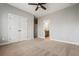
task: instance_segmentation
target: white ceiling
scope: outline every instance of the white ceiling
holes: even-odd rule
[[[48,10],[44,10],[40,8],[36,11],[35,12],[36,5],[28,5],[28,3],[8,3],[11,5],[22,10],[30,13],[36,16],[36,17],[40,17],[46,15],[50,13],[52,13],[61,9],[68,7],[75,4],[72,3],[48,3],[45,5],[44,5],[47,9]]]

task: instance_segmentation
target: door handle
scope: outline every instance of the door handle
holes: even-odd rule
[[[23,30],[18,30],[20,32]]]

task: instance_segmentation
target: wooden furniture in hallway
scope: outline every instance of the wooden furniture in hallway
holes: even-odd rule
[[[45,31],[45,37],[49,37],[49,31]]]

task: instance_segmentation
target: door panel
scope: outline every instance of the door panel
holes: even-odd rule
[[[9,41],[13,41],[11,40],[16,41],[23,40],[27,40],[27,18],[20,16],[12,14],[8,14],[8,37]]]
[[[20,38],[19,35],[18,31],[16,30],[20,29],[18,27],[19,21],[19,17],[16,15],[12,14],[8,14],[8,37],[9,41],[14,40],[16,40]]]
[[[27,40],[27,18],[21,17],[20,22],[20,29],[21,31],[20,32],[21,40]]]

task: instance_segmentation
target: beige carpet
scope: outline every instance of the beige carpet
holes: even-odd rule
[[[0,46],[0,56],[73,56],[71,55],[75,56],[79,56],[79,46],[74,45],[70,44],[63,43],[51,40],[46,40],[36,39],[34,40],[28,40],[19,42],[6,45],[2,46]]]

